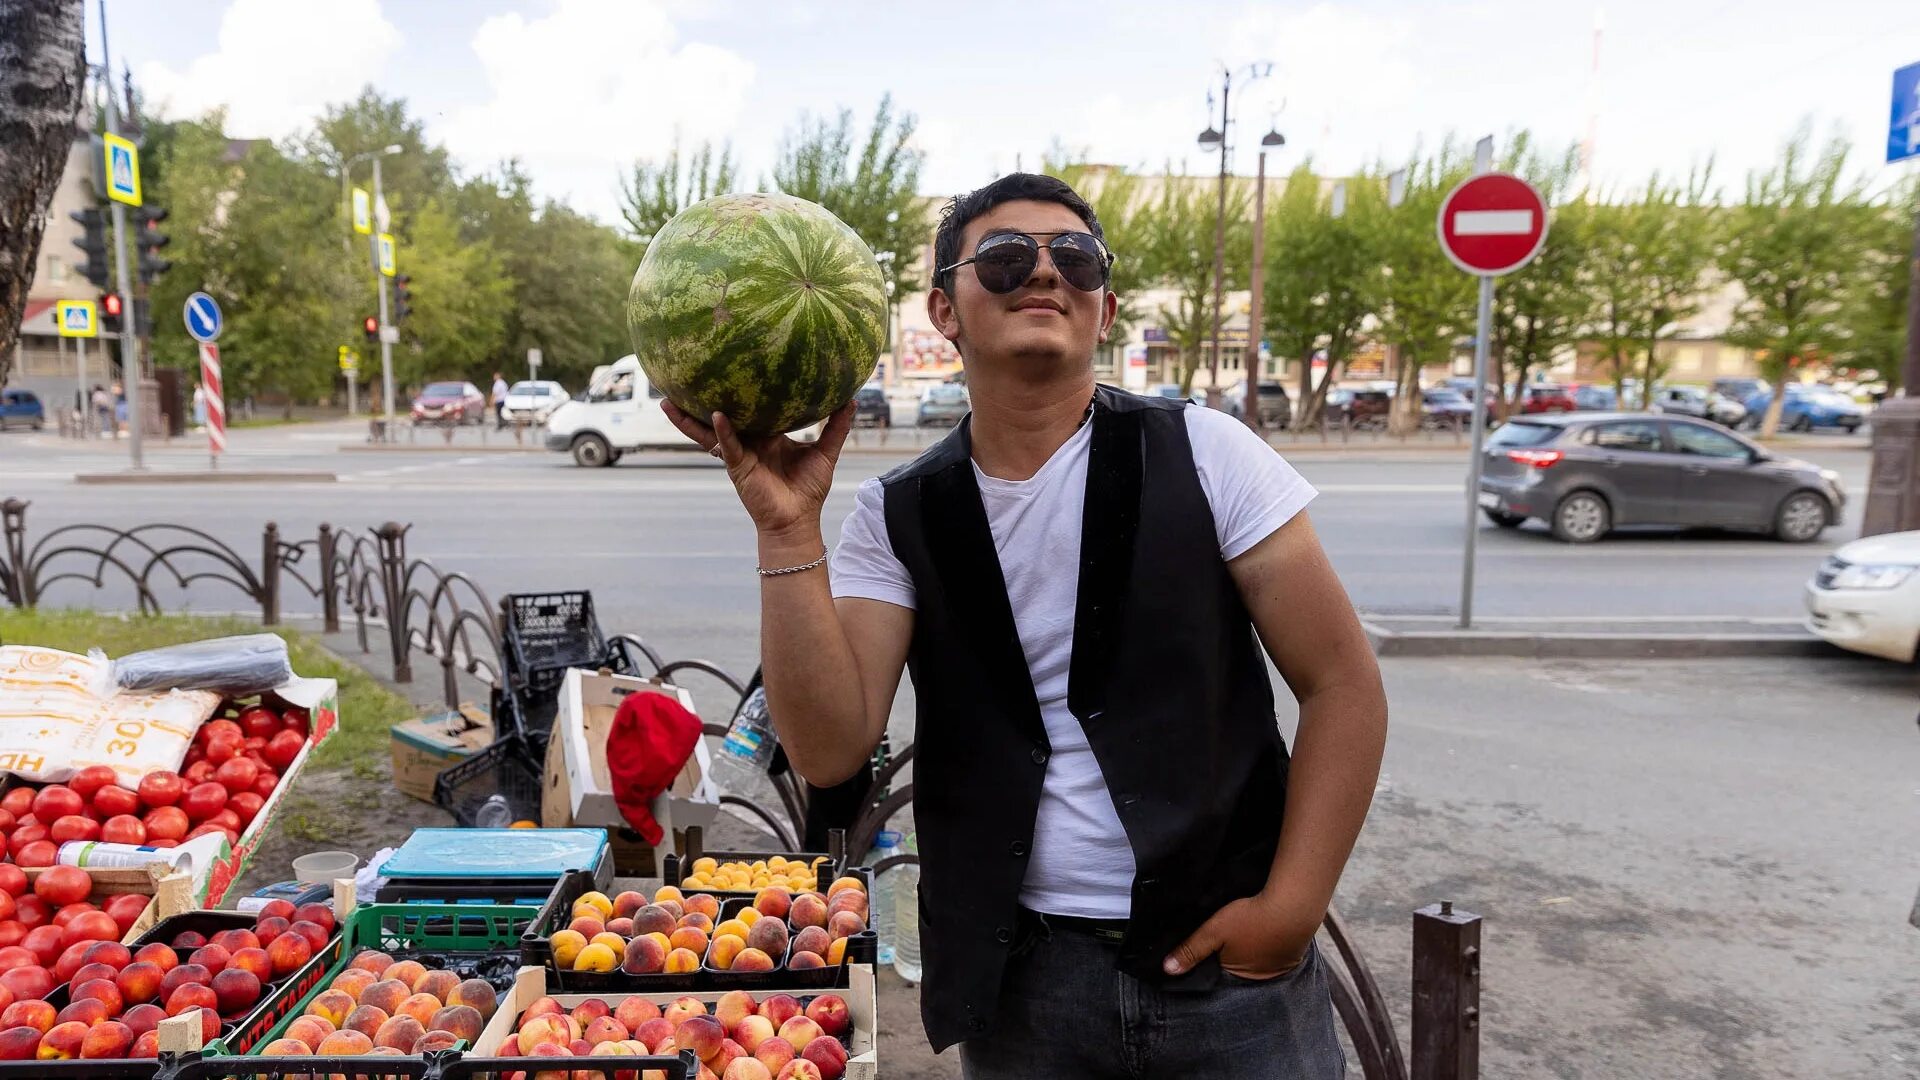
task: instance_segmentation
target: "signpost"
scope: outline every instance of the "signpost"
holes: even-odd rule
[[[1507,174],[1483,172],[1459,184],[1444,198],[1435,224],[1442,250],[1457,267],[1480,278],[1475,346],[1471,452],[1467,488],[1466,526],[1459,628],[1471,628],[1480,484],[1483,460],[1494,278],[1526,266],[1544,245],[1547,226],[1545,201],[1536,189],[1519,178]],[[1483,140],[1486,152],[1475,155],[1482,168],[1491,157],[1491,144]]]
[[[183,319],[188,334],[199,343],[203,398],[206,414],[211,468],[218,468],[218,454],[224,451],[226,444],[222,373],[216,341],[223,328],[223,318],[216,301],[205,292],[196,291],[187,298],[183,308]]]
[[[77,354],[76,372],[80,421],[79,432],[84,435],[91,412],[91,402],[86,386],[86,340],[97,336],[98,328],[97,305],[92,301],[63,301],[56,303],[56,321],[60,338],[75,338]]]
[[[396,274],[395,253],[395,242],[391,234],[380,233],[377,240],[377,251],[378,269],[381,274],[390,278]]]

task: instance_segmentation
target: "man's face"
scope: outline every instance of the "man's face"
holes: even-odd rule
[[[1083,291],[1068,284],[1058,273],[1045,243],[1061,232],[1088,230],[1086,224],[1071,209],[1053,202],[1017,200],[1000,204],[969,223],[962,231],[959,259],[971,258],[983,237],[1003,232],[1032,234],[1042,245],[1036,266],[1021,286],[1007,294],[994,294],[982,287],[972,264],[954,270],[948,289],[936,290],[929,298],[929,310],[936,327],[959,347],[969,365],[1019,364],[1034,367],[1089,364],[1096,345],[1103,340],[1117,310],[1117,300],[1109,290]]]

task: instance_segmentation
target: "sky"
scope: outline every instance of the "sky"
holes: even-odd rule
[[[354,97],[365,84],[406,101],[469,174],[517,157],[542,192],[610,222],[617,220],[617,179],[632,159],[659,155],[674,142],[730,141],[751,185],[766,177],[783,131],[803,117],[851,108],[862,123],[885,93],[917,118],[925,194],[951,195],[1021,166],[1034,169],[1053,145],[1104,163],[1211,174],[1219,163],[1194,137],[1217,119],[1222,71],[1270,61],[1271,76],[1232,84],[1234,171],[1251,175],[1259,136],[1275,126],[1288,140],[1268,168],[1283,173],[1307,159],[1322,173],[1343,174],[1376,162],[1394,164],[1453,133],[1467,140],[1527,128],[1548,145],[1565,146],[1593,133],[1595,178],[1617,188],[1712,161],[1719,185],[1736,195],[1748,170],[1769,164],[1799,122],[1853,139],[1858,172],[1879,186],[1900,168],[1883,165],[1893,68],[1920,61],[1920,11],[1908,0],[1619,0],[1600,6],[1535,0],[1307,2],[1256,0],[882,2],[861,0],[106,0],[113,55],[164,115],[191,116],[224,105],[230,136],[280,138],[300,133],[326,105]],[[89,53],[99,60],[98,4],[89,4]]]

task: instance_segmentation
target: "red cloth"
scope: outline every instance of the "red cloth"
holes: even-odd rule
[[[663,830],[651,813],[651,800],[666,790],[683,767],[703,733],[702,722],[676,700],[664,694],[641,692],[630,694],[618,707],[605,749],[614,797],[626,820],[652,845],[662,842]]]

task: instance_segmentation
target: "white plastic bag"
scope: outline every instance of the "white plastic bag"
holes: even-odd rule
[[[218,706],[222,695],[209,691],[175,692],[122,692],[102,695],[97,688],[111,684],[107,661],[33,646],[0,646],[0,770],[31,781],[56,782],[70,779],[77,770],[102,763],[115,769],[120,786],[132,789],[147,772],[160,769],[177,770],[196,731]]]

